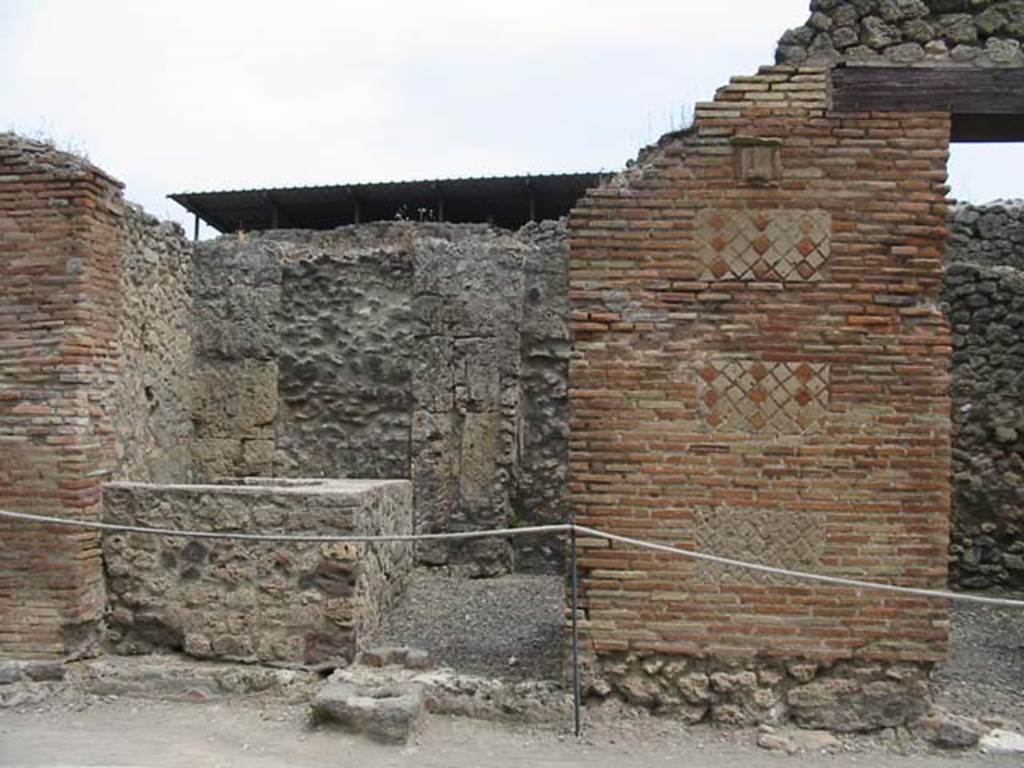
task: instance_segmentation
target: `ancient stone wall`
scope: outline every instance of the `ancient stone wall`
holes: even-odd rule
[[[1024,0],[811,0],[811,17],[804,25],[787,31],[780,40],[776,55],[779,64],[830,64],[845,62],[853,64],[1011,66],[1024,66],[1024,54],[1020,42],[1024,37]]]
[[[0,135],[0,507],[30,513],[96,520],[101,516],[101,485],[115,468],[112,395],[117,374],[120,285],[120,232],[122,213],[120,185],[87,161],[7,133]],[[104,599],[98,534],[89,531],[49,528],[4,520],[0,526],[0,653],[24,656],[68,655],[88,651],[102,614]]]
[[[102,539],[109,597],[108,621],[111,641],[120,653],[143,653],[158,648],[182,650],[194,657],[317,667],[345,666],[406,586],[413,563],[412,544],[399,542],[366,544],[276,543],[157,538],[136,534],[109,533]],[[412,532],[411,486],[408,481],[269,480],[239,485],[210,486],[115,483],[105,487],[105,522],[186,530],[193,529],[291,535],[406,535]]]
[[[160,482],[187,482],[191,476],[192,441],[192,307],[191,296],[192,246],[178,225],[157,220],[132,203],[125,206],[121,251],[121,306],[118,335],[122,354],[115,409],[118,435],[118,477],[126,480]]]
[[[567,339],[566,320],[566,241],[564,227],[554,221],[530,226],[515,234],[483,226],[396,222],[347,227],[329,232],[283,231],[220,238],[197,248],[194,279],[196,372],[195,411],[197,472],[207,478],[263,474],[341,477],[411,477],[415,486],[418,531],[445,531],[564,519]],[[452,546],[421,546],[419,555],[426,562],[468,561],[477,573],[498,573],[510,567],[513,553],[506,543],[475,542]],[[551,542],[521,542],[521,568],[558,559]]]
[[[412,476],[415,486],[419,532],[453,531],[500,527],[511,523],[512,492],[518,461],[518,416],[520,403],[519,348],[523,277],[522,264],[529,255],[524,244],[508,234],[481,226],[473,238],[440,238],[428,232],[416,246],[413,306],[419,325],[413,362]],[[420,558],[440,565],[454,552],[454,560],[467,560],[489,576],[511,567],[511,543],[495,539],[454,544],[420,546]]]
[[[979,207],[963,205],[954,210],[943,297],[953,330],[952,388],[954,435],[953,468],[953,517],[951,582],[969,590],[997,585],[1024,588],[1024,206],[1020,202]]]
[[[570,501],[578,522],[616,533],[830,574],[932,588],[946,585],[950,491],[949,331],[938,304],[947,216],[945,167],[950,131],[949,114],[836,113],[828,111],[829,70],[771,66],[720,89],[713,103],[698,105],[693,129],[666,137],[613,182],[588,194],[571,215],[570,291],[574,348],[571,364]],[[667,659],[737,661],[748,692],[773,671],[768,657],[793,661],[772,705],[778,717],[806,705],[824,710],[830,700],[869,713],[887,710],[872,696],[890,687],[907,701],[922,693],[920,674],[905,675],[901,669],[943,658],[948,628],[946,605],[924,599],[856,592],[828,585],[760,577],[682,559],[584,540],[581,626],[598,694],[643,684],[655,706],[679,703],[685,664],[667,668]],[[711,695],[703,711],[723,720],[742,719],[726,700]],[[870,674],[842,666],[841,660],[872,661]],[[717,685],[740,685],[726,676]]]
[[[195,442],[194,469],[196,480],[204,480],[272,474],[275,423],[278,412],[277,384],[280,329],[281,258],[278,249],[269,243],[251,243],[242,239],[223,238],[196,245],[193,266],[192,285],[193,315],[193,373],[192,412]]]
[[[569,518],[566,493],[568,469],[568,363],[570,351],[569,328],[568,245],[564,226],[556,221],[547,221],[525,227],[518,235],[531,245],[530,257],[523,261],[523,298],[520,331],[520,356],[519,463],[516,484],[513,491],[513,512],[515,519],[535,524],[561,523]],[[559,542],[548,537],[517,539],[517,568],[531,570],[559,560],[561,554]]]
[[[998,201],[984,205],[961,203],[953,207],[950,218],[951,231],[947,247],[947,261],[953,263],[966,262],[983,266],[1008,267],[1024,272],[1024,200]]]
[[[412,388],[411,359],[414,349],[414,317],[411,310],[412,260],[400,243],[355,243],[325,235],[313,242],[311,251],[303,250],[299,234],[283,243],[281,347],[279,358],[279,413],[274,456],[275,472],[287,476],[310,474],[315,476],[392,478],[409,477]]]

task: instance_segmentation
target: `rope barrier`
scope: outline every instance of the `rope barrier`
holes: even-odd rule
[[[136,526],[77,520],[0,510],[0,517],[50,524],[120,532],[147,534],[180,538],[211,539],[268,542],[318,543],[345,543],[412,542],[423,540],[458,540],[569,532],[572,524],[559,524],[465,532],[381,535],[266,534],[255,534],[232,532],[197,531]]]
[[[1018,608],[1024,608],[1024,600],[1001,598],[901,586],[792,570],[732,559],[610,533],[573,523],[448,533],[377,535],[315,535],[261,534],[180,530],[95,522],[0,510],[0,517],[37,523],[180,538],[275,542],[316,543],[372,543],[478,539],[574,532],[579,535],[602,539],[632,547],[775,575],[854,588]]]
[[[577,533],[624,544],[629,546],[682,556],[693,559],[777,575],[862,589],[872,589],[928,597],[1024,608],[1024,601],[1005,598],[995,598],[954,592],[907,587],[791,570],[742,561],[678,548],[614,534],[582,526],[576,526]]]

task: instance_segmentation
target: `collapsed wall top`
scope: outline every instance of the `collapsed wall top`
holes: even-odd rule
[[[105,171],[94,165],[86,158],[75,153],[58,149],[52,142],[32,139],[12,132],[0,132],[0,161],[18,169],[20,173],[29,174],[36,178],[44,174],[59,179],[68,180],[72,179],[85,180],[95,177],[110,183],[120,190],[124,185]]]
[[[777,63],[826,65],[839,63],[864,64],[1012,67],[1024,66],[1021,42],[1024,37],[1024,0],[811,0],[811,17],[804,25],[787,31],[779,42],[776,55]]]

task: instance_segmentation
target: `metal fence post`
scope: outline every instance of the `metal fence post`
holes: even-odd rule
[[[574,731],[576,738],[580,737],[582,732],[581,713],[581,688],[579,654],[578,606],[578,577],[577,536],[575,524],[574,522],[571,529],[571,600],[572,622],[572,677],[574,704]]]

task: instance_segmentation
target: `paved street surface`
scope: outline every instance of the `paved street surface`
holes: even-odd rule
[[[791,756],[765,751],[754,746],[756,731],[726,731],[702,727],[688,729],[665,723],[596,716],[586,739],[578,743],[554,724],[549,728],[515,728],[465,719],[431,717],[417,739],[407,747],[384,747],[333,729],[309,727],[302,707],[257,706],[243,703],[195,704],[114,700],[79,711],[0,711],[0,766],[131,766],[158,768],[209,766],[317,766],[375,768],[404,766],[458,768],[477,766],[564,766],[634,768],[651,766],[741,768],[771,768],[775,766],[861,766],[873,768],[960,768],[1021,766],[1021,757],[991,757],[973,753],[965,755],[899,754],[900,746],[865,740],[836,755],[802,754]]]

